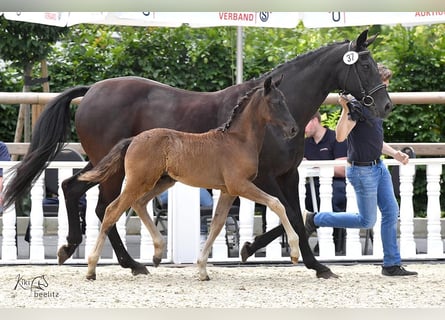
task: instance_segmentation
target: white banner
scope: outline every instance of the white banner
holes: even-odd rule
[[[426,24],[445,23],[445,11],[440,11],[438,12],[305,12],[301,13],[301,18],[305,27],[310,28],[342,27],[349,26],[372,25],[391,25],[400,24],[407,26]]]
[[[295,12],[9,12],[4,13],[5,18],[12,20],[44,24],[58,26],[70,26],[83,23],[114,25],[153,26],[178,27],[184,23],[193,27],[237,26],[253,27],[268,27],[291,28],[295,27],[299,21],[299,13]]]

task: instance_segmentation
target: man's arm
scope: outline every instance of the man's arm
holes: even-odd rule
[[[338,101],[342,108],[342,111],[338,122],[336,128],[335,133],[336,131],[336,140],[339,142],[343,142],[347,137],[356,124],[356,122],[348,118],[349,109],[347,105],[348,100],[344,97],[340,96],[338,100]]]
[[[334,177],[343,178],[345,178],[345,166],[334,166]],[[345,160],[348,158],[346,157],[341,157],[339,158],[334,159],[336,160]]]
[[[407,164],[409,161],[409,156],[399,150],[396,150],[394,149],[389,145],[385,142],[383,142],[382,151],[383,154],[387,155],[392,157],[403,164]]]

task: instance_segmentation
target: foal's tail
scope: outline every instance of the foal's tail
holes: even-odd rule
[[[127,150],[129,146],[133,139],[133,137],[122,140],[114,146],[104,158],[91,170],[79,176],[77,180],[86,181],[100,183],[106,180],[118,171],[124,169],[124,161]]]
[[[10,181],[6,186],[4,196],[4,206],[8,207],[16,201],[24,197],[29,191],[32,185],[48,165],[48,161],[52,161],[56,155],[65,145],[69,131],[71,115],[70,110],[70,106],[72,99],[85,95],[91,86],[76,86],[65,91],[50,101],[36,123],[34,128],[31,142],[27,153],[22,161],[17,165],[12,168],[8,175],[13,175]]]

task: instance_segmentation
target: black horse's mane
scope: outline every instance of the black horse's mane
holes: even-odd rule
[[[263,74],[257,78],[252,78],[253,81],[261,79],[266,77],[270,75],[278,69],[290,63],[293,63],[307,58],[311,58],[315,55],[322,51],[326,50],[334,46],[343,44],[351,42],[349,40],[345,40],[343,41],[330,43],[326,45],[304,53],[298,55],[294,58],[283,63],[277,66],[273,69]],[[256,86],[249,91],[242,97],[238,101],[237,105],[233,108],[228,120],[222,125],[214,130],[221,131],[226,131],[231,125],[237,115],[241,113],[244,108],[247,104],[251,97],[256,91],[263,86]]]
[[[261,88],[264,86],[256,86],[247,92],[244,96],[239,99],[237,105],[233,108],[231,113],[227,121],[221,126],[216,129],[217,131],[221,131],[223,132],[227,130],[231,125],[238,114],[241,114],[245,107],[249,102],[254,94],[256,92]]]
[[[263,74],[257,78],[253,78],[252,80],[256,80],[261,79],[268,76],[273,72],[282,67],[290,63],[293,63],[307,58],[311,58],[313,55],[317,54],[321,51],[323,51],[337,45],[342,44],[348,43],[351,41],[349,40],[345,40],[343,41],[330,43],[326,45],[307,52],[298,55],[292,59],[282,63],[277,66],[273,69]]]

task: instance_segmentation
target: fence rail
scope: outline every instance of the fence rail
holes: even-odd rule
[[[440,91],[438,92],[393,92],[389,93],[390,97],[394,104],[445,104],[445,91]],[[59,93],[26,92],[0,92],[0,103],[7,104],[39,104],[43,105],[48,103],[52,99],[56,97]],[[324,104],[337,104],[338,98],[338,94],[330,93],[323,103]],[[82,99],[81,97],[72,100],[72,104],[79,104]]]
[[[402,259],[419,260],[444,259],[444,230],[441,219],[440,196],[440,178],[445,162],[445,158],[426,158],[422,159],[411,159],[408,165],[400,166],[400,204],[399,237]],[[59,206],[59,211],[56,218],[45,217],[42,209],[43,191],[43,175],[34,185],[31,191],[31,241],[29,245],[29,256],[23,258],[17,256],[16,229],[16,212],[13,206],[3,212],[1,232],[1,255],[0,264],[49,263],[57,263],[55,256],[49,257],[48,236],[44,230],[49,219],[57,219],[56,233],[51,236],[56,239],[57,247],[65,243],[67,232],[67,215],[65,206]],[[195,263],[200,249],[200,224],[199,189],[186,186],[178,183],[170,191],[167,219],[167,248],[162,263]],[[311,244],[319,240],[319,261],[345,261],[380,260],[383,255],[380,234],[380,212],[375,226],[371,252],[364,252],[363,231],[356,229],[347,229],[346,256],[336,256],[332,236],[332,228],[318,228],[317,237],[311,237]],[[320,177],[320,190],[321,208],[331,208],[333,165],[345,165],[345,161],[332,161],[303,161],[299,168],[300,175],[299,198],[301,206],[304,209],[304,185],[306,177],[314,174],[314,167],[318,168],[317,173]],[[86,264],[85,254],[89,253],[94,245],[98,232],[99,221],[95,215],[95,206],[98,195],[98,188],[94,187],[87,192],[86,230],[82,251],[66,263]],[[415,224],[413,204],[413,183],[415,172],[417,166],[426,166],[427,217],[422,220],[424,237],[418,238],[415,232]],[[239,243],[254,240],[256,221],[254,210],[254,204],[245,199],[241,199],[239,218]],[[126,244],[128,248],[133,250],[136,259],[144,263],[150,263],[153,252],[152,240],[145,228],[137,225],[136,242]],[[255,262],[289,262],[288,254],[282,245],[283,239],[278,237],[262,251],[248,260]],[[213,245],[210,262],[240,262],[239,254],[227,246],[224,228]],[[64,161],[50,163],[49,168],[58,168],[60,181],[72,175],[72,169],[82,167],[85,163]],[[126,217],[124,215],[117,224],[118,230],[125,242],[130,236]],[[348,183],[347,188],[348,211],[357,211],[353,188]],[[267,210],[267,229],[274,228],[279,222],[275,215]],[[114,256],[101,257],[101,263],[118,263]],[[0,162],[0,166],[7,170],[17,162]],[[399,165],[395,160],[384,160],[388,166]],[[59,189],[60,203],[64,203],[63,192]],[[153,215],[151,204],[148,204],[149,213]],[[5,178],[6,185],[9,179],[6,173]],[[217,201],[218,192],[213,194]]]
[[[434,142],[418,143],[387,143],[397,150],[401,150],[405,147],[412,147],[417,155],[422,156],[445,156],[445,143]],[[7,142],[6,145],[11,155],[25,155],[29,147],[29,143],[21,143]],[[84,156],[86,154],[81,144],[79,143],[68,143],[67,147],[75,150]]]

